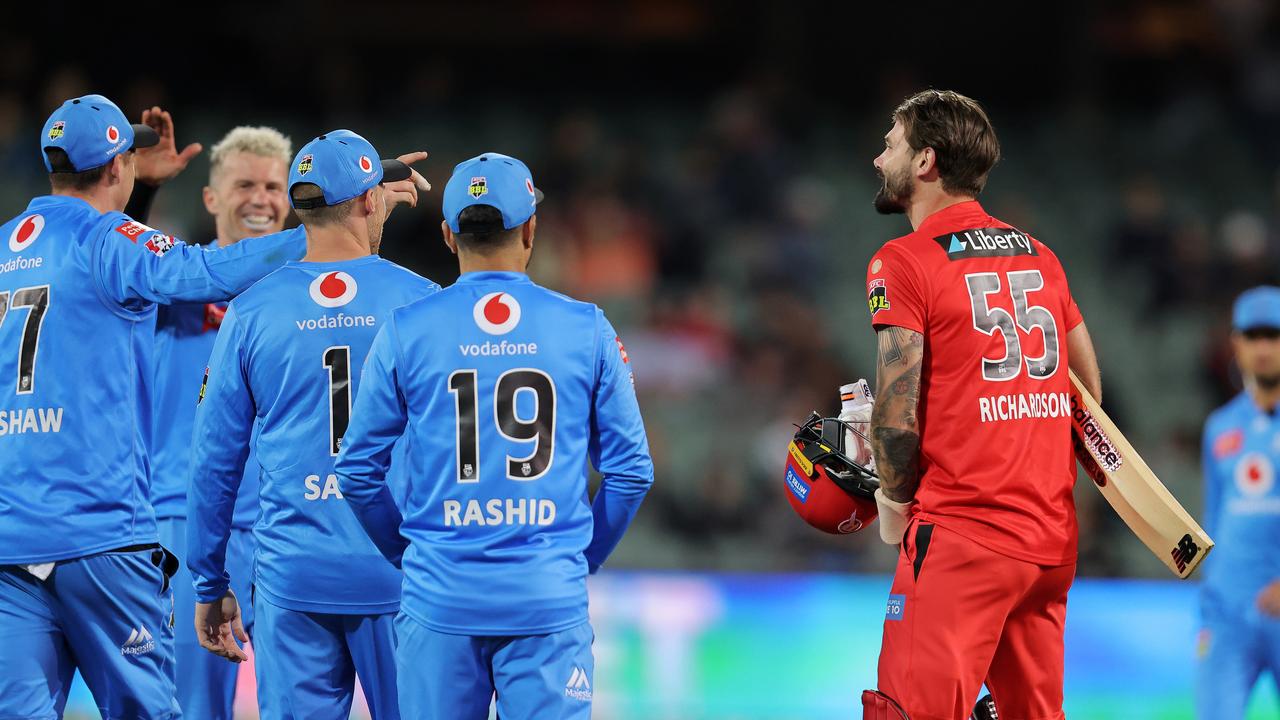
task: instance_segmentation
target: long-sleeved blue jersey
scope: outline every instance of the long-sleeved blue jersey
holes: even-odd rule
[[[155,352],[152,471],[152,499],[157,518],[187,517],[187,483],[190,478],[191,444],[196,406],[203,377],[227,306],[225,302],[196,304],[188,303],[161,306],[157,308]],[[233,517],[233,527],[250,529],[257,515],[258,489],[258,466],[251,453],[247,461]]]
[[[211,601],[224,594],[229,582],[224,560],[234,503],[256,421],[258,435],[255,447],[261,471],[260,517],[255,527],[255,590],[276,606],[299,611],[353,614],[393,612],[399,605],[401,576],[394,566],[381,556],[346,505],[333,468],[351,417],[351,403],[358,396],[360,369],[376,334],[393,309],[438,291],[440,286],[377,256],[339,262],[286,264],[231,302],[216,340],[203,397],[196,411],[188,519],[188,561],[199,600]]]
[[[541,288],[519,273],[468,273],[444,291],[396,311],[374,341],[337,471],[349,504],[386,557],[402,560],[406,578],[401,610],[435,631],[469,635],[529,635],[561,631],[588,620],[586,578],[614,549],[653,481],[653,470],[627,355],[615,331],[598,308]],[[408,438],[408,487],[399,512],[384,481],[395,440]],[[603,476],[593,504],[588,498],[587,459]]]
[[[5,478],[0,500],[0,564],[27,564],[69,559],[119,547],[158,541],[150,496],[151,393],[155,303],[206,302],[227,299],[305,249],[305,234],[293,231],[257,238],[212,253],[186,244],[116,212],[102,213],[82,200],[65,196],[45,196],[34,199],[23,213],[0,226],[0,477]]]
[[[1215,540],[1215,551],[1203,562],[1202,613],[1206,618],[1240,618],[1257,613],[1255,602],[1258,594],[1265,585],[1280,578],[1280,559],[1271,547],[1280,534],[1280,490],[1276,481],[1276,469],[1280,464],[1280,417],[1261,410],[1245,391],[1211,414],[1205,424],[1202,454],[1205,499],[1204,528]]]

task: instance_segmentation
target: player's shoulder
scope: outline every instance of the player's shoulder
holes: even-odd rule
[[[386,277],[388,281],[413,289],[434,292],[441,289],[440,285],[412,270],[384,258],[379,258],[374,267]]]
[[[1206,435],[1214,435],[1243,425],[1243,419],[1249,410],[1252,402],[1247,392],[1241,392],[1227,402],[1212,411],[1207,418],[1205,424]]]

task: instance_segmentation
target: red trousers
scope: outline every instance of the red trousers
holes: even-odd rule
[[[911,720],[968,720],[984,681],[993,697],[1001,720],[1058,720],[1063,718],[1062,705],[1064,652],[1063,639],[1067,594],[1074,576],[1075,565],[1041,566],[1003,556],[940,526],[915,521],[904,538],[887,608],[878,673],[879,690],[899,703]]]

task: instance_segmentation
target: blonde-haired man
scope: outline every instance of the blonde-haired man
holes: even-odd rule
[[[201,383],[227,303],[169,305],[161,307],[157,315],[153,441],[154,445],[152,497],[158,518],[161,542],[182,560],[184,570],[173,584],[177,698],[185,713],[194,717],[231,720],[238,667],[201,649],[194,632],[194,592],[186,570],[187,483],[195,409]],[[272,127],[239,127],[232,130],[211,149],[209,182],[203,190],[204,206],[216,222],[216,246],[227,246],[241,240],[282,230],[288,213],[286,186],[288,164],[292,155],[290,140]],[[238,496],[232,533],[225,554],[236,594],[250,598],[254,549],[251,530],[257,516],[258,477],[256,460],[250,459]],[[252,633],[252,603],[245,603],[245,627]]]

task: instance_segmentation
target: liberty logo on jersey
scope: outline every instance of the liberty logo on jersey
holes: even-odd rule
[[[521,307],[514,297],[506,293],[500,292],[493,292],[485,295],[478,300],[473,308],[473,318],[480,329],[491,335],[503,335],[514,329],[521,319]]]
[[[355,279],[347,273],[340,271],[334,271],[317,276],[310,284],[309,293],[314,302],[326,308],[340,307],[349,303],[357,294],[357,285]]]
[[[1243,495],[1251,497],[1257,497],[1267,494],[1274,485],[1274,468],[1269,457],[1260,453],[1248,453],[1236,465],[1234,476],[1237,486]]]
[[[933,238],[947,254],[949,260],[954,260],[977,257],[1003,257],[1024,255],[1039,256],[1029,237],[1014,228],[977,228],[963,230]]]
[[[12,252],[21,252],[31,245],[39,236],[45,224],[44,216],[34,213],[26,218],[15,227],[9,239],[9,247]]]

